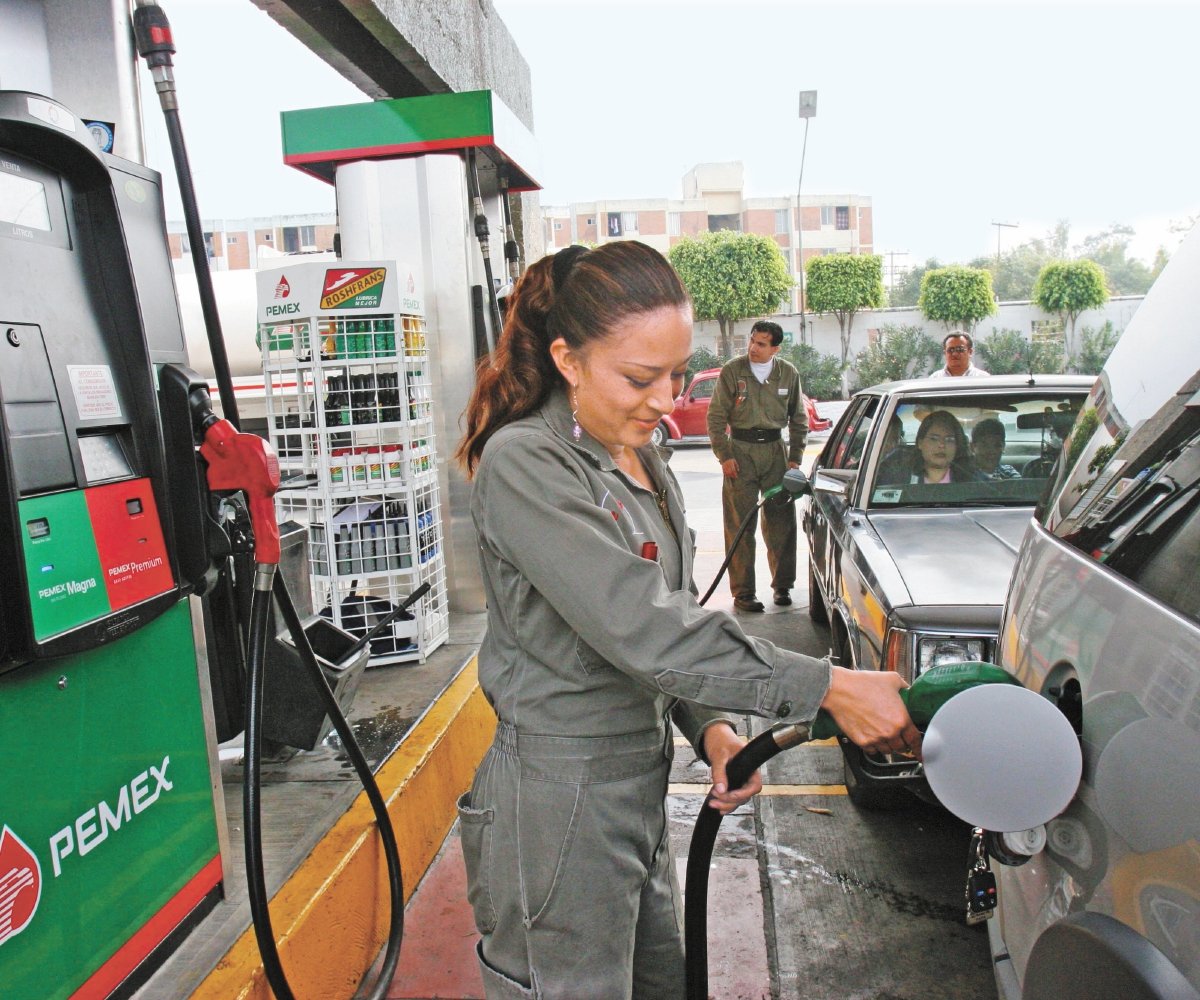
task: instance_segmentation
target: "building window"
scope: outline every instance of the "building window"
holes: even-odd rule
[[[829,226],[834,224],[834,210],[833,206],[821,206],[821,226]]]
[[[273,238],[273,234],[268,233],[263,236],[264,241],[268,243],[272,242]]]
[[[837,206],[836,211],[836,219],[835,228],[838,230],[850,230],[849,206]]]
[[[668,227],[668,236],[681,236],[681,213],[677,212],[669,212],[667,221]]]
[[[594,217],[587,217],[586,222],[586,226],[592,226],[596,223]]]
[[[236,235],[227,235],[227,242],[231,245],[235,244],[239,241]]]
[[[789,232],[789,209],[777,209],[775,212],[775,234],[783,234]]]
[[[607,213],[607,236],[615,238],[622,236],[622,221],[620,213]]]
[[[285,253],[297,253],[302,251],[307,247],[315,247],[315,226],[298,226],[296,227],[283,227],[284,249]]]
[[[624,233],[628,235],[632,234],[636,235],[639,231],[638,224],[638,213],[634,212],[623,212],[620,215],[622,229]]]
[[[553,230],[557,232],[562,230],[562,223],[557,221],[553,222]]]

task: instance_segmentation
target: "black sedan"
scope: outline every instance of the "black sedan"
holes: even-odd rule
[[[1038,375],[918,379],[882,384],[856,393],[812,468],[812,495],[803,502],[802,524],[808,545],[810,616],[830,627],[833,654],[844,667],[895,670],[910,682],[924,670],[941,663],[993,659],[1002,607],[1020,541],[1072,424],[1094,380],[1088,376]],[[892,797],[861,785],[847,768],[847,787],[857,805],[889,805]]]

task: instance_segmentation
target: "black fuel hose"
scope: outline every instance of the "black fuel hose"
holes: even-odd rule
[[[133,18],[135,41],[139,54],[146,60],[156,87],[168,132],[169,143],[176,172],[200,303],[223,416],[238,430],[240,424],[230,367],[220,321],[190,164],[179,115],[172,59],[175,49],[169,23],[162,8],[147,0],[137,0]]]
[[[272,578],[276,577],[274,564],[256,564],[250,619],[250,643],[245,712],[243,800],[243,823],[248,896],[251,910],[252,923],[267,979],[277,1000],[294,1000],[277,950],[269,910],[269,896],[266,888],[263,862],[261,832],[261,722],[272,591]]]
[[[723,576],[739,543],[763,505],[774,493],[767,493],[743,519],[710,586],[704,595],[700,598],[698,603],[703,607],[712,595]]]
[[[477,167],[477,157],[474,149],[467,149],[467,177],[468,189],[472,202],[474,232],[479,243],[484,268],[492,327],[488,340],[489,353],[493,352],[503,326],[490,257],[489,226],[487,217],[484,211]]]
[[[368,1000],[384,1000],[390,989],[398,963],[404,928],[404,896],[398,844],[386,805],[369,765],[321,669],[282,576],[275,577],[275,596],[285,623],[298,651],[370,802],[386,858],[390,901],[389,927],[384,956],[374,987],[366,996]],[[399,614],[429,589],[427,584],[412,593],[394,614]]]
[[[732,559],[734,552],[746,532],[755,521],[758,513],[765,503],[784,491],[787,480],[785,476],[785,482],[766,490],[763,496],[754,507],[743,519],[710,586],[704,595],[700,598],[698,603],[702,606],[706,604],[718,585]],[[784,502],[793,502],[797,494],[789,490]]]
[[[263,870],[261,831],[261,717],[272,591],[296,646],[371,803],[387,863],[391,910],[388,938],[379,976],[367,1000],[383,1000],[389,990],[398,962],[404,927],[403,888],[398,846],[386,806],[368,764],[314,654],[283,578],[264,564],[257,564],[251,606],[245,730],[245,769],[243,794],[247,879],[253,925],[268,981],[278,1000],[293,1000],[275,945]],[[178,110],[173,73],[174,42],[165,12],[154,2],[136,0],[133,20],[136,45],[151,71],[165,117],[184,210],[208,341],[223,413],[236,430],[241,426],[204,243],[200,216]],[[415,591],[404,607],[421,595]]]
[[[707,908],[709,872],[714,843],[724,815],[710,805],[712,798],[711,793],[705,800],[698,814],[689,848],[685,878],[685,964],[686,1000],[708,1000]],[[766,731],[749,742],[726,764],[726,785],[731,790],[742,787],[759,767],[779,753],[809,740],[809,729],[806,725],[788,724]]]

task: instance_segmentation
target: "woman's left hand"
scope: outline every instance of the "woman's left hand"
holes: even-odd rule
[[[762,788],[761,773],[756,770],[742,787],[732,791],[727,788],[726,765],[744,746],[745,742],[728,723],[719,722],[707,727],[703,739],[705,752],[711,765],[713,784],[708,805],[726,815],[746,802]]]

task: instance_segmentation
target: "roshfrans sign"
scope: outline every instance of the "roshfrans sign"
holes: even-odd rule
[[[340,262],[316,261],[291,264],[257,273],[258,323],[274,324],[293,318],[320,316],[363,316],[379,314],[424,315],[424,300],[419,276],[410,265],[390,261]]]

